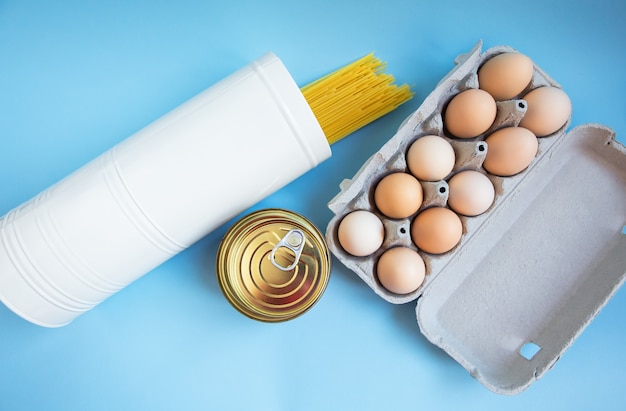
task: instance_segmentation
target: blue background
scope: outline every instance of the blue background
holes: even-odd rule
[[[252,208],[283,207],[303,214],[324,230],[332,215],[325,205],[337,192],[340,180],[353,176],[363,162],[384,143],[452,67],[454,58],[482,39],[485,48],[507,44],[525,53],[564,87],[574,105],[572,125],[598,121],[615,129],[622,143],[626,135],[626,3],[621,1],[416,1],[320,0],[308,2],[284,1],[0,1],[0,216],[179,104],[267,51],[275,51],[301,86],[373,50],[400,82],[410,83],[417,94],[410,103],[333,146],[333,158]],[[463,368],[419,334],[412,303],[396,307],[377,297],[357,276],[335,261],[328,290],[311,312],[291,322],[272,325],[254,322],[237,313],[221,295],[214,273],[215,253],[230,222],[64,328],[47,330],[24,321],[0,304],[0,410],[152,410],[261,409],[265,410],[378,409],[626,409],[626,290],[621,290],[546,376],[520,395],[510,397],[493,394],[469,376]],[[233,167],[240,166],[233,152]]]

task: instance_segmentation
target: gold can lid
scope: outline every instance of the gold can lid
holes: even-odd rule
[[[329,280],[331,269],[331,256],[322,234],[311,222],[302,216],[290,211],[279,209],[263,209],[250,214],[237,221],[226,233],[218,249],[216,268],[218,281],[226,298],[238,311],[253,319],[266,322],[278,322],[293,319],[310,309],[321,297],[325,290]]]

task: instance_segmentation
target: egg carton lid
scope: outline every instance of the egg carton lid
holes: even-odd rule
[[[455,253],[417,293],[416,317],[422,334],[454,358],[475,378],[492,391],[502,394],[517,394],[548,371],[626,280],[626,148],[615,140],[615,133],[608,127],[597,124],[586,124],[574,128],[545,145],[541,155],[549,161],[537,161],[484,221],[475,227]],[[417,110],[402,123],[395,137],[365,163],[353,179],[342,181],[340,192],[328,205],[336,215],[327,228],[327,233],[333,230],[341,213],[357,195],[366,178],[365,171],[394,151],[406,132],[420,127],[437,108],[439,95],[431,93]],[[456,67],[437,84],[437,90],[453,89],[481,59],[480,42],[469,52],[455,59]],[[559,86],[548,75],[535,67],[548,83]],[[507,47],[489,49],[493,53],[512,50]]]
[[[443,349],[489,389],[502,394],[518,394],[550,369],[624,282],[626,277],[626,148],[615,140],[615,133],[603,125],[587,124],[572,129],[551,148],[550,161],[541,162],[516,188],[511,201],[504,202],[477,231],[456,256],[423,291],[415,310],[421,332],[433,343]]]

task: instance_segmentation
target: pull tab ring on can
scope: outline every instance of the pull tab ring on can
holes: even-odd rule
[[[304,233],[298,229],[292,229],[277,243],[272,250],[270,256],[270,260],[274,266],[283,271],[289,271],[296,267],[299,261],[304,245]],[[276,253],[280,248],[285,248],[294,252],[294,259],[293,263],[286,267],[282,266],[279,262],[276,261]]]

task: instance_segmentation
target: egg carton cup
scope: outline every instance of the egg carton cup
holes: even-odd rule
[[[538,153],[527,169],[511,177],[499,177],[486,172],[481,166],[489,148],[484,138],[497,129],[518,125],[527,108],[523,98],[497,102],[497,116],[489,130],[474,139],[457,139],[446,133],[442,116],[449,101],[461,91],[478,87],[477,69],[486,61],[497,54],[516,50],[507,46],[498,46],[481,53],[482,42],[478,42],[471,51],[458,57],[453,68],[438,84],[417,110],[403,122],[396,133],[360,168],[353,178],[341,181],[339,194],[327,204],[335,215],[327,226],[326,237],[329,248],[339,261],[355,273],[379,296],[392,304],[403,304],[419,299],[416,310],[420,330],[430,341],[448,353],[490,390],[503,394],[514,394],[522,391],[551,367],[624,281],[626,269],[626,241],[623,228],[626,221],[626,148],[614,139],[614,132],[603,125],[591,124],[579,126],[566,133],[572,117],[554,134],[538,138]],[[467,169],[484,173],[495,186],[495,201],[485,213],[474,217],[461,216],[463,232],[460,242],[448,253],[432,255],[419,250],[411,239],[411,222],[420,211],[431,206],[447,206],[448,180],[454,174]],[[374,202],[374,189],[382,178],[393,172],[409,172],[404,155],[414,141],[425,135],[440,135],[452,144],[456,157],[454,169],[445,179],[435,182],[421,182],[425,198],[419,211],[405,219],[391,219],[378,212]],[[376,278],[376,262],[382,253],[395,246],[411,247],[422,256],[426,266],[426,276],[422,285],[412,293],[401,295],[387,291]],[[382,246],[372,255],[358,258],[345,252],[338,241],[337,228],[343,217],[355,210],[367,210],[377,215],[383,223],[385,234]],[[535,64],[531,83],[521,95],[540,86],[562,87]],[[530,348],[538,351],[530,355],[523,353]]]

